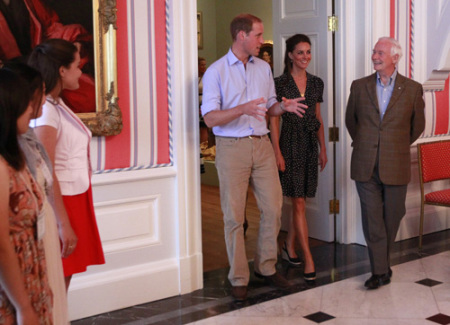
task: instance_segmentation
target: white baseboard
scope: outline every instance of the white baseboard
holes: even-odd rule
[[[70,320],[75,320],[107,312],[153,301],[177,295],[180,293],[179,282],[179,270],[177,261],[173,259],[152,263],[143,264],[132,267],[117,269],[110,271],[94,274],[83,274],[79,276],[74,276],[69,291],[68,299],[69,301],[69,316]]]

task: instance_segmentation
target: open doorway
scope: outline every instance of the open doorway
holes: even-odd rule
[[[207,66],[226,54],[231,44],[231,37],[229,31],[229,24],[234,17],[240,13],[247,12],[254,14],[263,20],[265,29],[264,34],[265,39],[272,40],[272,0],[232,0],[228,1],[214,0],[197,0],[197,11],[199,56],[205,59]],[[224,235],[223,216],[220,204],[219,184],[214,162],[215,150],[211,136],[211,132],[206,130],[204,125],[200,122],[201,150],[204,162],[204,171],[201,175],[202,181],[201,189],[202,221],[203,264],[204,272],[229,267],[228,263]],[[256,248],[260,215],[253,192],[249,188],[246,210],[246,217],[249,225],[245,237],[247,258],[252,261]]]
[[[231,39],[228,28],[231,21],[238,13],[249,12],[261,18],[264,24],[264,38],[266,42],[275,46],[273,30],[273,0],[230,0],[225,2],[218,0],[197,0],[197,18],[199,30],[199,57],[205,58],[207,66],[226,54],[231,44]],[[204,140],[201,145],[204,162],[205,172],[201,175],[202,179],[201,191],[202,213],[203,263],[204,272],[228,267],[228,262],[225,245],[223,222],[223,216],[220,205],[219,185],[214,162],[215,148],[206,144]],[[260,213],[251,189],[250,188],[247,201],[246,214],[249,226],[245,237],[247,258],[252,261],[255,251],[258,233]],[[323,244],[327,240],[318,235],[319,240],[310,238],[311,247]],[[282,60],[279,54],[282,50],[271,47],[273,60]],[[315,208],[323,203],[314,202],[314,208],[308,212],[313,216],[322,212]],[[281,231],[279,237],[279,243],[283,242],[286,236],[286,231]],[[282,230],[286,230],[288,222],[284,221]],[[279,75],[281,71],[274,71],[275,75]],[[315,71],[314,74],[322,76]],[[206,139],[204,134],[201,139]],[[329,219],[328,215],[323,217]],[[302,29],[296,32],[303,32]],[[300,251],[299,246],[296,251]]]

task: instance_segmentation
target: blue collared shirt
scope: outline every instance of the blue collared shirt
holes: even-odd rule
[[[395,69],[387,85],[383,85],[381,81],[381,79],[377,71],[377,80],[376,84],[377,94],[378,103],[380,111],[380,119],[382,120],[386,111],[388,105],[393,91],[397,74],[397,69]]]
[[[256,99],[263,97],[266,101],[265,106],[267,109],[277,102],[272,72],[268,63],[256,57],[251,56],[245,66],[234,54],[230,49],[227,54],[215,62],[208,68],[203,77],[203,93],[201,110],[203,116],[212,111],[217,110],[226,110]],[[252,135],[264,135],[269,132],[264,118],[260,121],[248,115],[243,115],[238,118],[224,125],[213,127],[214,134],[218,136],[231,137],[242,137]]]

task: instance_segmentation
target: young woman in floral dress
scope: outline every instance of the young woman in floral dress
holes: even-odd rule
[[[27,88],[27,83],[16,74],[6,69],[0,69],[0,324],[52,324],[52,294],[48,283],[42,239],[44,230],[42,224],[44,220],[41,212],[43,201],[40,189],[26,166],[24,156],[19,146],[17,137],[27,131],[29,122],[33,112],[31,92]]]

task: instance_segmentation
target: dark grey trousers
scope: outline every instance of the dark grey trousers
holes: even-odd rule
[[[366,242],[367,242],[372,273],[377,275],[387,273],[390,266],[390,250],[394,242],[401,221],[406,211],[405,204],[407,189],[407,185],[387,185],[382,183],[378,175],[378,169],[376,168],[371,178],[368,182],[360,182],[356,181],[357,190],[360,198],[363,230]]]

